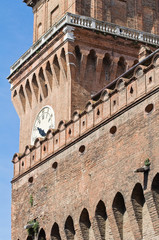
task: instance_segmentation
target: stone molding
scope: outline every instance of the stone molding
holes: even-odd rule
[[[104,34],[105,35],[107,34],[128,39],[139,42],[145,43],[154,46],[159,46],[159,36],[152,34],[120,26],[115,24],[110,23],[97,20],[92,18],[74,14],[69,13],[65,13],[67,14],[59,20],[55,25],[51,27],[47,33],[46,33],[32,46],[11,66],[10,71],[10,75],[8,76],[8,80],[11,76],[11,75],[15,73],[17,69],[18,69],[29,59],[41,48],[46,44],[47,44],[50,39],[62,28],[67,25],[68,25],[65,29],[69,30],[69,25],[73,26],[80,27],[94,31],[100,32]],[[66,31],[66,35],[65,40],[70,40],[71,37],[71,42],[74,38],[73,33],[72,34],[73,29],[71,29],[71,32]]]

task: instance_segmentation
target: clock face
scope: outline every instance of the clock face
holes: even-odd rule
[[[34,124],[32,131],[31,141],[31,145],[34,145],[36,138],[43,138],[45,137],[48,130],[52,128],[52,129],[55,128],[55,122],[54,113],[53,109],[49,106],[44,106],[46,107],[43,107],[37,116],[35,121]]]

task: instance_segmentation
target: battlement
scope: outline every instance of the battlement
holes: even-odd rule
[[[72,120],[68,122],[60,121],[57,130],[50,129],[47,133],[45,139],[36,139],[34,145],[35,146],[26,146],[24,153],[20,154],[20,153],[15,154],[13,158],[14,168],[14,175],[13,182],[21,176],[42,164],[51,157],[56,156],[59,152],[63,151],[71,145],[75,144],[78,141],[91,133],[101,126],[106,124],[126,111],[141,102],[159,89],[159,83],[158,79],[159,69],[159,55],[158,50],[142,61],[136,65],[120,77],[114,81],[110,88],[106,88],[101,92],[100,97],[97,101],[89,100],[83,112],[75,111],[73,114]],[[149,103],[144,110],[148,113],[153,109],[153,103]],[[112,125],[109,134],[115,134],[117,127]]]

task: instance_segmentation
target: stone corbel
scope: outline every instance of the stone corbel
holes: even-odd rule
[[[63,33],[65,34],[64,39],[64,41],[68,40],[69,41],[74,41],[75,40],[74,31],[74,27],[70,26],[66,26],[65,28],[64,26]]]

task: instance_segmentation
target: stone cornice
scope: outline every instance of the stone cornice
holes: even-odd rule
[[[57,34],[60,29],[67,25],[70,25],[74,27],[79,27],[98,32],[100,32],[105,35],[107,34],[112,35],[115,37],[120,37],[132,40],[133,41],[151,45],[154,46],[159,46],[159,36],[152,34],[151,34],[128,28],[119,26],[115,24],[110,23],[96,20],[96,19],[91,18],[83,16],[67,13],[64,17],[59,20],[54,26],[50,28],[48,32],[43,35],[32,47],[28,50],[11,66],[10,71],[10,76],[7,76],[9,80],[11,76],[29,59],[41,48],[56,34]],[[68,36],[72,36],[73,35],[69,32]]]

